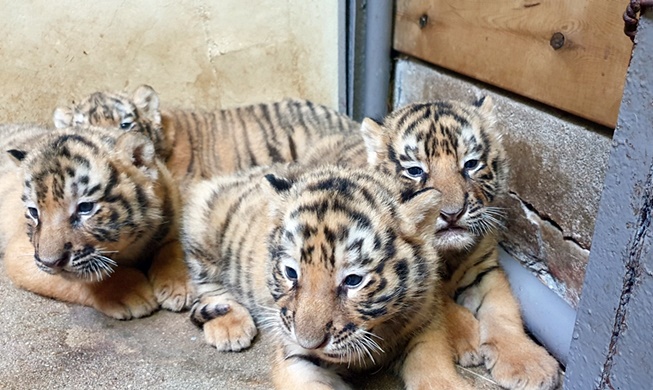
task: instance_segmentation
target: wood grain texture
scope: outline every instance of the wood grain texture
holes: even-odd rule
[[[622,16],[627,2],[618,0],[494,0],[490,1],[470,0],[397,0],[395,21],[394,48],[399,51],[561,109],[610,127],[615,126],[632,45],[623,32]],[[556,50],[551,40],[555,32],[564,35],[564,43]]]

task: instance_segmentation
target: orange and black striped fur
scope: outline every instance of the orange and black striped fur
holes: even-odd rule
[[[123,93],[99,92],[94,93],[73,107],[56,109],[54,113],[55,127],[65,127],[71,125],[111,127],[119,127],[125,130],[142,132],[152,139],[157,147],[157,152],[164,160],[174,179],[184,187],[190,182],[220,174],[234,173],[253,166],[265,166],[274,163],[295,161],[306,153],[317,140],[329,134],[340,133],[355,134],[360,126],[348,118],[326,107],[303,100],[289,99],[273,103],[266,103],[206,112],[197,110],[169,109],[160,110],[158,94],[150,87],[142,84],[131,96]]]
[[[249,346],[257,331],[257,325],[270,330],[278,345],[273,373],[275,387],[282,389],[349,389],[345,378],[354,373],[393,365],[399,369],[408,389],[463,389],[471,387],[455,372],[453,352],[447,341],[447,307],[443,301],[439,273],[440,259],[433,245],[435,233],[432,226],[439,211],[439,192],[426,188],[402,197],[398,183],[373,170],[324,167],[308,171],[301,167],[285,165],[266,175],[264,169],[228,177],[218,177],[193,186],[183,219],[183,241],[191,276],[197,295],[191,311],[192,321],[202,326],[207,342],[224,351],[237,351]]]
[[[52,130],[27,125],[0,127],[1,145],[6,152],[0,159],[0,228],[6,273],[17,286],[48,297],[93,307],[103,313],[114,318],[127,319],[148,315],[160,306],[177,312],[188,306],[191,299],[177,224],[180,202],[177,188],[164,165],[155,155],[153,143],[141,134],[108,129],[89,128],[82,130],[73,128]]]
[[[434,188],[442,193],[441,210],[432,227],[432,239],[446,265],[445,285],[450,297],[459,304],[457,314],[460,325],[452,329],[452,342],[461,365],[475,365],[483,362],[499,385],[512,389],[550,389],[556,387],[560,379],[558,364],[544,349],[533,342],[525,333],[518,304],[511,292],[506,276],[498,261],[498,247],[499,229],[502,225],[502,210],[496,206],[496,200],[507,193],[508,166],[493,114],[493,103],[488,96],[472,104],[453,101],[441,101],[409,105],[388,115],[381,124],[367,118],[361,126],[362,138],[342,136],[327,140],[309,154],[305,163],[314,165],[329,160],[352,166],[365,165],[363,150],[367,150],[367,162],[402,184],[405,198],[419,189]]]

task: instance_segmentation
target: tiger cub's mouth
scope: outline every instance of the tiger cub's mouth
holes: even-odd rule
[[[460,226],[456,224],[450,224],[448,225],[436,230],[436,235],[442,236],[449,235],[458,235],[466,233],[469,231],[467,228]]]

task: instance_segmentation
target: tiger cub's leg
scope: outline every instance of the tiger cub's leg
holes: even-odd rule
[[[456,326],[449,314],[454,305],[444,305],[443,317],[446,323],[435,320],[423,331],[412,339],[406,348],[407,352],[401,368],[401,375],[408,390],[429,389],[473,389],[473,386],[460,376],[456,370],[454,363],[454,353],[450,345],[448,329]]]
[[[152,284],[154,292],[158,301],[164,309],[175,311],[180,311],[189,308],[192,300],[188,269],[184,261],[184,255],[181,244],[178,240],[173,240],[168,242],[159,249],[148,272],[148,276]]]
[[[480,327],[479,322],[468,309],[455,303],[451,298],[447,297],[445,304],[445,312],[450,343],[453,349],[455,361],[463,367],[477,366],[483,363],[483,359],[480,350]]]
[[[272,377],[275,389],[294,390],[348,390],[352,389],[337,373],[325,367],[323,367],[301,355],[294,355],[291,351],[287,351],[283,346],[278,346],[272,369]]]
[[[239,351],[250,346],[253,339],[258,332],[249,310],[242,305],[228,292],[220,290],[220,286],[216,285],[217,290],[214,294],[201,296],[193,305],[191,312],[191,321],[197,325],[202,326],[206,342],[214,346],[221,351]]]
[[[59,275],[51,275],[39,269],[34,262],[34,249],[24,232],[19,232],[9,240],[4,257],[6,272],[13,282],[20,287],[38,294],[59,300],[92,307],[106,315],[114,318],[124,320],[146,316],[158,309],[158,305],[151,286],[145,275],[138,270],[126,267],[119,267],[107,278],[99,282],[86,282],[65,278]]]
[[[512,293],[505,274],[499,267],[495,266],[485,273],[480,282],[466,288],[457,301],[476,313],[480,326],[480,351],[485,361],[485,365],[490,371],[493,377],[500,385],[509,389],[554,389],[558,384],[560,379],[558,363],[546,350],[538,345],[525,333],[518,304]],[[493,255],[495,264],[498,263],[498,254],[495,249]]]

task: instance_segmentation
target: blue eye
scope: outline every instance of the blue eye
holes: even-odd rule
[[[35,219],[38,219],[38,210],[36,208],[32,207],[28,207],[28,211],[31,217]]]
[[[297,272],[294,268],[287,266],[286,266],[284,272],[285,270],[285,274],[286,278],[292,281],[296,281],[298,276],[297,273]]]
[[[422,168],[414,166],[415,167],[410,167],[406,169],[406,171],[410,176],[415,177],[420,177],[422,176],[424,172]]]
[[[132,127],[133,123],[134,122],[130,122],[126,121],[121,123],[120,124],[120,128],[124,130],[130,129]]]
[[[86,215],[90,213],[93,209],[94,207],[94,203],[92,202],[83,202],[78,204],[77,209],[77,213],[82,215]]]
[[[464,168],[467,170],[471,170],[475,168],[479,165],[479,160],[476,159],[472,159],[467,161],[464,163]]]
[[[350,288],[354,288],[358,286],[362,283],[363,277],[359,275],[353,274],[346,276],[343,282],[344,285]]]

